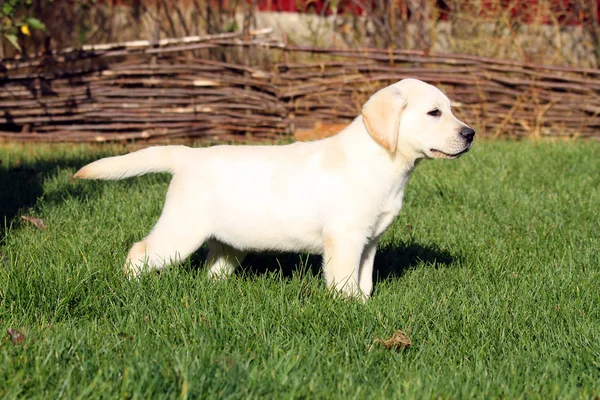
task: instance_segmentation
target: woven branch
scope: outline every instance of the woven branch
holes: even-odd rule
[[[295,129],[312,128],[318,122],[335,124],[348,122],[358,114],[362,105],[375,91],[405,77],[415,77],[439,86],[452,98],[456,114],[477,128],[480,133],[497,136],[600,136],[600,70],[536,65],[467,55],[437,54],[411,50],[364,49],[329,49],[291,46],[269,38],[269,29],[261,29],[248,34],[236,33],[88,46],[32,56],[25,60],[1,60],[0,65],[0,138],[23,141],[95,141],[162,140],[187,137],[214,140],[263,140],[288,135]],[[293,55],[304,62],[289,62]],[[273,60],[286,60],[273,65]]]

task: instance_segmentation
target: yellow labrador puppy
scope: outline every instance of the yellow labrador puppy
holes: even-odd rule
[[[437,88],[415,79],[405,79],[375,93],[363,107],[361,115],[337,135],[318,141],[280,146],[218,146],[207,148],[190,148],[183,146],[152,147],[122,156],[101,159],[84,167],[76,173],[75,178],[116,180],[154,172],[169,172],[173,175],[162,214],[155,227],[145,239],[133,245],[127,257],[125,271],[131,278],[146,270],[158,269],[186,258],[206,241],[210,243],[207,261],[210,276],[229,276],[249,251],[286,251],[322,254],[324,275],[328,286],[347,295],[369,297],[372,290],[373,263],[379,238],[399,213],[406,184],[417,162],[424,158],[456,158],[471,148],[475,132],[453,115],[449,99]]]

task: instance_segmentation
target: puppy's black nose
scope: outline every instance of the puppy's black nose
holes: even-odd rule
[[[460,132],[461,136],[463,136],[468,142],[472,142],[475,135],[475,131],[472,129],[468,127],[464,127]]]

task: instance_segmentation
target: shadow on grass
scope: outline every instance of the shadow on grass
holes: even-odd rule
[[[0,208],[0,236],[3,236],[6,227],[28,209],[34,206],[43,194],[45,203],[55,203],[60,202],[67,197],[81,197],[86,195],[85,188],[81,185],[70,185],[57,192],[43,193],[43,187],[44,181],[63,174],[67,175],[69,171],[74,171],[87,164],[100,158],[99,154],[91,154],[87,156],[81,155],[32,161],[12,160],[11,165],[6,165],[5,160],[0,159]]]
[[[2,224],[0,231],[4,229],[4,219],[8,225],[14,217],[18,215],[20,209],[28,208],[34,205],[39,197],[42,195],[42,183],[46,175],[37,165],[18,165],[7,169],[5,166],[0,166],[0,195],[0,216]]]
[[[422,245],[418,243],[409,243],[397,246],[379,250],[375,258],[375,263],[374,282],[377,283],[388,279],[401,277],[406,271],[416,268],[420,263],[424,263],[435,268],[447,267],[456,261],[458,257],[436,247]]]
[[[375,285],[379,282],[400,277],[408,270],[415,268],[422,262],[435,268],[446,267],[456,261],[457,257],[444,250],[415,243],[410,243],[379,249],[375,258],[374,279]],[[276,254],[249,254],[242,263],[241,267],[235,272],[251,278],[271,273],[278,274],[284,279],[300,278],[306,273],[317,275],[321,275],[321,256],[296,253],[280,253]],[[192,256],[191,265],[196,266],[203,265],[207,253],[204,247]]]

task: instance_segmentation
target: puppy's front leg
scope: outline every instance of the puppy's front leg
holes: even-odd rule
[[[374,260],[378,244],[378,240],[373,240],[368,243],[364,250],[361,258],[359,276],[359,285],[362,292],[364,296],[368,299],[371,294],[373,286],[373,274]]]
[[[323,268],[327,286],[349,297],[362,297],[362,293],[359,287],[359,268],[364,246],[364,238],[359,236],[338,235],[340,236],[329,237],[325,239],[323,258]]]

